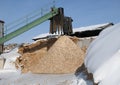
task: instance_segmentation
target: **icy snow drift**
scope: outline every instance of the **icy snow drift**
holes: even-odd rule
[[[15,70],[16,69],[15,66],[15,61],[17,58],[18,57],[21,55],[18,53],[18,47],[17,47],[11,51],[10,52],[1,54],[0,57],[5,58],[6,59],[4,67],[5,70],[10,70],[8,69],[12,70]]]
[[[120,33],[120,23],[117,24],[102,31],[98,37],[92,42],[87,51],[86,57],[85,60],[85,65],[90,73],[93,73],[94,79],[94,81],[100,85],[120,85],[120,76],[118,76],[120,73],[120,37],[119,39]]]

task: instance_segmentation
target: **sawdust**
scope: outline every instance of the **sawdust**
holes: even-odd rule
[[[17,68],[20,67],[23,73],[29,72],[29,71],[33,73],[74,73],[78,67],[80,67],[83,63],[84,59],[84,55],[85,53],[76,45],[77,41],[77,38],[73,38],[71,39],[67,36],[61,36],[60,38],[56,39],[52,39],[39,41],[31,45],[25,46],[24,48],[24,46],[19,49],[19,54],[20,52],[22,56],[21,56],[16,60],[16,64]]]
[[[18,53],[22,54],[21,55],[16,61],[16,68],[21,68],[22,72],[25,73],[23,72],[27,72],[31,71],[31,67],[35,65],[37,63],[35,62],[39,62],[37,61],[42,58],[47,52],[49,49],[57,39],[55,38],[51,38],[53,39],[43,40],[37,41],[37,42],[30,45],[25,46],[21,46],[19,49]]]
[[[85,53],[86,53],[88,47],[85,46],[80,49]]]

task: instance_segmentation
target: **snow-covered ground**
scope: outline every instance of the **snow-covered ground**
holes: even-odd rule
[[[0,85],[93,85],[91,81],[87,80],[86,79],[86,75],[82,73],[81,73],[77,76],[74,74],[37,74],[27,73],[25,74],[21,73],[20,69],[16,69],[15,66],[15,62],[16,58],[20,56],[21,55],[17,53],[18,49],[19,48],[16,48],[11,51],[8,51],[8,53],[5,53],[1,55],[0,56],[1,57],[6,59],[5,66],[4,64],[4,69],[0,69]]]
[[[120,85],[120,75],[119,77],[120,71],[120,36],[119,38],[120,34],[120,23],[117,24],[102,31],[98,37],[92,42],[87,51],[86,57],[85,60],[85,65],[90,73],[93,73],[94,81],[100,85]]]

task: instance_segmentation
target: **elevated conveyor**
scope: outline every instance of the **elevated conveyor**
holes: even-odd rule
[[[39,17],[36,19],[21,27],[20,27],[14,31],[11,32],[5,35],[3,36],[5,37],[1,37],[0,40],[0,44],[2,44],[8,41],[21,34],[35,27],[36,26],[37,26],[44,22],[57,15],[58,13],[58,8],[53,8],[53,10],[46,14],[41,17]]]

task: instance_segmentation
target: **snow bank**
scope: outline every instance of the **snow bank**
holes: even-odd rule
[[[13,70],[17,69],[15,67],[15,61],[17,58],[18,57],[21,55],[18,53],[18,47],[17,47],[11,51],[10,52],[1,54],[0,57],[5,58],[6,61],[5,62],[4,69],[15,69]]]
[[[91,81],[86,80],[82,79],[86,76],[84,75],[80,75],[78,80],[78,78],[75,78],[77,77],[73,74],[62,74],[56,75],[58,74],[54,75],[56,74],[31,74],[33,73],[19,74],[21,73],[13,70],[0,70],[0,85],[93,85]]]
[[[90,73],[93,73],[94,79],[94,80],[96,83],[100,82],[99,85],[118,85],[120,84],[119,80],[120,82],[120,76],[117,75],[120,74],[120,37],[119,39],[120,33],[120,23],[119,23],[102,31],[99,36],[95,39],[89,47],[87,51],[86,57],[85,60],[85,65]]]

